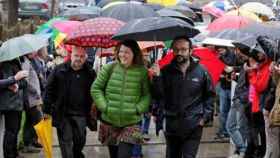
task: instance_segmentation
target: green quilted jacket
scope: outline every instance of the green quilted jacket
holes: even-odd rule
[[[101,117],[104,121],[109,123],[116,127],[124,127],[135,124],[141,121],[143,113],[147,111],[150,104],[151,98],[149,87],[149,83],[147,70],[142,66],[132,66],[128,68],[123,67],[120,63],[111,63],[103,66],[91,88],[91,94],[95,102],[97,107],[102,113]]]

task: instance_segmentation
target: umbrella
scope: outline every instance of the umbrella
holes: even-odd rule
[[[156,42],[152,41],[139,41],[141,42],[137,42],[141,50],[147,49],[158,48],[164,48],[165,45],[164,42],[154,41]]]
[[[96,6],[100,7],[101,8],[102,8],[108,4],[112,2],[120,1],[124,1],[124,2],[127,0],[102,0],[98,3],[97,4]]]
[[[108,8],[112,7],[116,5],[129,3],[133,3],[142,4],[141,2],[135,1],[128,1],[130,2],[124,1],[113,1],[115,2],[111,2],[106,5],[103,7],[102,6],[102,10],[104,10]]]
[[[264,4],[256,2],[249,2],[244,4],[239,8],[242,9],[258,14],[266,16],[269,18],[271,18],[275,17],[273,12],[272,9]]]
[[[166,17],[171,17],[178,18],[187,22],[193,26],[194,26],[194,21],[191,19],[187,17],[181,13],[177,11],[176,11],[166,8],[162,9],[157,11],[157,12],[160,16],[164,17],[168,16]]]
[[[244,27],[250,24],[251,23],[253,23],[253,21],[245,17],[239,16],[235,16],[229,15],[231,16],[223,16],[215,20],[211,23],[208,25],[207,29],[211,32],[217,31],[221,31],[225,29],[229,29],[240,28]]]
[[[26,34],[24,35],[19,37],[13,38],[3,43],[1,47],[0,48],[0,62],[12,60],[21,56],[23,56],[30,53],[35,52],[44,47],[48,45],[48,38],[44,38],[44,37],[40,35]]]
[[[230,2],[226,0],[215,0],[217,1],[212,1],[202,7],[208,6],[206,7],[212,7],[217,8],[223,11],[227,11],[231,9],[232,8],[234,7],[230,4]]]
[[[45,154],[46,158],[52,158],[52,120],[50,119],[42,119],[39,123],[34,126],[34,128],[39,139],[43,147]]]
[[[196,12],[197,11],[201,12],[202,10],[200,6],[196,4],[192,3],[188,1],[183,0],[179,0],[179,2],[178,0],[176,5],[181,6],[186,6],[190,8],[194,11]]]
[[[226,13],[225,15],[230,15],[241,16],[246,17],[258,22],[262,22],[262,20],[254,13],[246,10],[238,9],[237,10],[233,10]]]
[[[211,45],[218,46],[233,47],[235,46],[231,43],[233,42],[232,40],[217,38],[209,37],[205,39],[202,41],[202,44]]]
[[[123,27],[122,27],[118,33],[114,35],[113,39],[120,40],[129,39],[133,39],[137,41],[164,41],[173,39],[178,36],[183,36],[192,37],[199,33],[199,31],[189,24],[182,20],[174,18],[168,17],[149,17],[151,18],[137,19],[129,22]]]
[[[173,6],[167,7],[167,8],[180,12],[186,16],[188,17],[195,18],[196,16],[195,12],[190,8],[186,6],[184,6],[180,5],[182,6],[175,5],[177,6]]]
[[[262,52],[260,53],[264,52],[264,51],[260,45],[257,40],[257,37],[254,35],[249,35],[251,36],[246,36],[236,41],[232,42],[235,47],[239,48],[242,52],[247,54],[247,55],[251,57],[257,53],[254,52]]]
[[[148,7],[154,10],[155,11],[159,10],[165,7],[163,7],[163,6],[159,4],[149,3],[143,3],[143,5]]]
[[[70,34],[72,31],[74,29],[80,25],[82,23],[79,21],[58,21],[53,23],[53,27],[60,31],[61,32],[68,34]]]
[[[81,21],[92,18],[99,17],[101,13],[101,8],[97,7],[78,7],[78,8],[66,10],[65,12],[62,12],[61,16],[66,17],[72,20],[81,20]]]
[[[127,22],[131,20],[136,19],[150,17],[155,17],[159,15],[152,9],[144,5],[131,2],[126,2],[128,3],[120,4],[116,5],[105,9],[105,10],[102,11],[101,15],[105,17],[110,17],[123,21]]]
[[[147,0],[147,3],[158,4],[162,5],[163,6],[172,6],[176,5],[177,1],[178,0]]]
[[[217,8],[210,6],[206,6],[202,8],[202,11],[211,15],[215,17],[220,17],[224,15],[226,13],[224,11],[218,8]]]
[[[102,17],[101,17],[93,19],[87,20],[83,22],[75,29],[73,31],[67,38],[66,44],[79,45],[77,46],[88,47],[93,47],[108,48],[114,46],[115,46],[119,43],[117,41],[111,40],[111,38],[123,25],[124,27],[124,23],[118,20],[112,18]]]
[[[227,40],[231,40],[235,41],[239,39],[244,38],[244,37],[252,34],[249,33],[244,31],[240,31],[240,29],[225,29],[225,30],[218,32],[212,32],[207,36],[209,37],[223,39]]]
[[[247,26],[240,29],[240,31],[241,31],[253,34],[257,36],[267,36],[273,39],[279,39],[280,37],[280,30],[278,26],[268,25],[270,24],[256,23],[252,23],[248,25]]]

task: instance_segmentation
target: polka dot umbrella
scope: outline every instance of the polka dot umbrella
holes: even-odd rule
[[[125,23],[116,19],[105,17],[100,17],[88,20],[87,20],[83,22],[76,28],[73,31],[67,38],[65,42],[67,44],[69,44],[84,47],[92,47],[105,48],[109,48],[117,45],[119,43],[116,41],[111,39],[114,34],[116,34]]]

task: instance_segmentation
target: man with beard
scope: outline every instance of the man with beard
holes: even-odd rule
[[[74,47],[71,56],[71,61],[62,64],[57,66],[49,76],[48,81],[46,88],[44,113],[52,115],[53,119],[53,124],[57,129],[57,133],[60,146],[61,152],[63,158],[84,158],[82,151],[84,146],[86,142],[86,131],[87,121],[89,117],[92,103],[90,92],[90,87],[96,76],[96,75],[93,69],[85,63],[87,58],[87,55],[84,49],[80,47]]]
[[[213,112],[214,94],[214,89],[208,72],[200,65],[198,60],[192,57],[192,43],[187,37],[176,37],[172,43],[172,47],[175,57],[171,63],[161,70],[160,71],[159,65],[155,65],[153,69],[155,76],[153,79],[153,87],[154,95],[163,102],[165,119],[165,134],[167,147],[166,148],[166,158],[195,158],[198,150],[202,134],[204,124],[210,120]]]

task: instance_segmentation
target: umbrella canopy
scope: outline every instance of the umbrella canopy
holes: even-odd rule
[[[141,42],[137,42],[141,50],[149,49],[158,48],[164,48],[165,45],[164,42],[157,41],[153,42],[155,41],[139,41]]]
[[[244,31],[240,31],[240,29],[225,29],[225,30],[218,32],[213,32],[208,35],[208,37],[223,39],[227,40],[231,40],[235,41],[245,37],[249,35],[251,35],[251,34],[247,32],[247,33]]]
[[[61,16],[66,17],[72,20],[81,20],[81,21],[92,18],[99,17],[101,13],[101,8],[99,7],[78,7],[78,8],[66,10],[65,12],[62,12]]]
[[[253,34],[257,36],[267,36],[273,39],[279,39],[280,37],[280,30],[278,26],[260,23],[252,23],[248,25],[249,26],[244,27],[241,29],[239,30],[241,31]]]
[[[258,14],[263,15],[264,15],[270,18],[271,18],[275,17],[273,12],[272,9],[264,4],[256,2],[249,2],[244,4],[239,8],[242,9]]]
[[[199,31],[189,24],[182,20],[174,18],[168,17],[149,17],[151,18],[137,19],[129,22],[123,27],[122,27],[118,33],[114,35],[113,39],[120,40],[129,39],[133,39],[137,41],[165,41],[173,39],[178,36],[182,36],[193,37],[197,34],[199,33]]]
[[[172,6],[176,5],[177,1],[178,0],[147,0],[147,3],[158,4],[162,5],[163,6]]]
[[[202,9],[202,11],[211,15],[215,17],[220,17],[224,15],[226,13],[224,11],[218,8],[217,8],[210,6],[204,6]]]
[[[177,11],[172,10],[167,8],[163,8],[165,9],[162,9],[156,12],[161,16],[164,17],[171,17],[178,18],[187,22],[193,26],[194,26],[194,24],[193,20],[187,17],[181,13]]]
[[[168,7],[167,8],[180,12],[186,16],[188,17],[195,18],[196,16],[195,12],[190,8],[186,6],[181,6],[183,5],[180,6],[177,5]]]
[[[225,0],[214,0],[216,1],[212,1],[207,4],[204,6],[202,7],[206,7],[205,6],[217,8],[223,11],[227,11],[233,8],[233,7],[229,1]]]
[[[200,11],[201,13],[202,10],[200,6],[196,4],[192,3],[188,1],[182,0],[178,0],[176,5],[181,6],[186,6],[190,8],[194,11],[197,12],[195,11]]]
[[[254,13],[246,10],[240,9],[236,9],[238,10],[233,10],[226,13],[224,14],[227,15],[241,16],[249,18],[255,21],[262,22],[262,20]]]
[[[1,47],[0,48],[0,62],[12,60],[21,56],[23,56],[27,54],[35,52],[44,47],[48,45],[48,38],[46,38],[40,35],[26,34],[24,35],[19,37],[13,38],[3,43]]]
[[[221,31],[225,29],[229,29],[240,28],[244,27],[255,21],[253,21],[245,17],[239,16],[223,16],[219,18],[218,18],[208,25],[207,30],[211,31],[212,32],[217,31]]]
[[[102,8],[108,4],[112,2],[121,1],[127,1],[125,0],[102,0],[98,2],[96,6],[100,7],[101,8]]]
[[[131,20],[136,19],[150,17],[154,17],[159,16],[154,10],[146,6],[132,2],[127,2],[127,3],[115,5],[106,9],[102,11],[101,15],[105,17],[110,17],[123,21],[127,22]]]
[[[209,37],[205,39],[202,41],[202,44],[210,45],[219,46],[233,47],[235,46],[231,43],[233,42],[232,40],[217,38],[215,38]]]
[[[82,23],[79,21],[70,21],[66,20],[68,21],[58,21],[53,23],[53,27],[57,29],[58,30],[63,33],[70,34],[72,31],[74,29],[80,25]]]
[[[79,45],[77,46],[88,47],[92,47],[109,48],[118,44],[117,41],[111,40],[112,36],[123,26],[124,26],[124,22],[112,18],[102,17],[101,17],[93,19],[87,20],[83,22],[75,29],[73,31],[67,38],[66,44]]]
[[[258,52],[263,53],[264,51],[260,45],[257,40],[257,37],[254,35],[249,35],[251,36],[246,36],[236,41],[232,42],[235,47],[239,48],[242,52],[251,57],[257,53],[255,52]]]
[[[155,11],[157,11],[164,8],[165,7],[159,4],[151,3],[143,3],[143,5],[148,7],[154,10]]]

